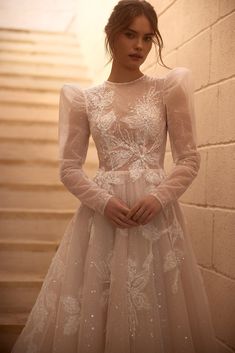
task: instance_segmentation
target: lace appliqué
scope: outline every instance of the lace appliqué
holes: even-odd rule
[[[177,247],[177,242],[184,239],[183,231],[179,223],[176,218],[177,217],[174,217],[172,225],[168,228],[169,234],[170,239],[172,244],[172,249],[168,251],[166,255],[164,257],[164,262],[163,266],[164,272],[166,272],[173,271],[174,277],[173,284],[172,282],[171,289],[173,294],[176,294],[178,291],[178,284],[180,272],[180,268],[179,265],[183,262],[184,258],[184,252],[178,245]]]
[[[116,172],[114,171],[105,172],[104,170],[100,169],[98,169],[93,179],[97,184],[98,185],[106,190],[111,194],[113,194],[112,185],[120,184],[122,183],[120,178],[118,176]]]
[[[134,336],[136,331],[136,327],[138,323],[137,311],[143,309],[149,309],[151,308],[150,304],[146,295],[143,291],[149,281],[150,270],[150,266],[153,259],[153,254],[150,252],[143,263],[142,270],[138,272],[137,265],[136,261],[130,258],[128,260],[128,279],[127,284],[129,315],[129,322],[131,335]]]
[[[78,294],[78,298],[72,297],[73,296],[68,296],[62,297],[61,302],[62,302],[65,314],[64,325],[63,331],[64,335],[71,335],[75,334],[78,330],[79,324],[80,324],[81,312],[82,292],[81,288]]]
[[[141,177],[143,169],[154,168],[158,159],[159,151],[165,137],[166,129],[166,124],[162,107],[162,92],[158,91],[155,86],[147,89],[142,96],[133,102],[128,104],[128,111],[122,112],[118,103],[119,98],[115,91],[101,85],[95,88],[86,91],[88,106],[89,121],[93,138],[99,151],[99,157],[106,166],[107,170],[111,169],[115,171],[123,169],[129,171],[132,181],[134,181]]]
[[[165,230],[160,230],[151,222],[150,222],[145,225],[139,225],[137,229],[138,229],[139,234],[143,236],[145,238],[152,242],[155,241],[159,240],[163,235],[165,232]]]
[[[103,284],[103,289],[100,301],[102,306],[105,307],[107,304],[110,291],[111,273],[111,262],[113,254],[113,251],[110,251],[106,259],[103,259],[96,262],[93,262],[97,271],[99,278]]]
[[[39,294],[35,303],[31,311],[26,324],[22,332],[25,331],[25,335],[22,335],[24,344],[28,347],[25,353],[35,353],[39,352],[40,348],[35,342],[39,339],[35,337],[44,332],[45,326],[49,320],[54,321],[56,318],[56,298],[57,300],[56,290],[57,289],[53,290],[53,285],[58,281],[62,282],[65,274],[65,265],[62,259],[58,256],[59,255],[57,252],[52,260],[50,268],[46,277],[45,278]]]

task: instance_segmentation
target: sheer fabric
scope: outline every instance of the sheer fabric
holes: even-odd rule
[[[200,155],[197,149],[192,74],[188,68],[177,67],[162,77],[155,78],[145,75],[133,81],[122,83],[106,81],[99,85],[85,89],[73,84],[66,84],[61,88],[59,110],[59,144],[60,178],[69,191],[81,202],[69,224],[51,264],[38,297],[26,324],[11,353],[121,353],[217,353],[217,348],[209,306],[201,274],[198,268],[185,221],[178,199],[185,191],[197,175],[200,165]],[[147,224],[125,229],[114,227],[104,213],[107,203],[112,196],[120,197],[130,207],[140,198],[148,194],[154,195],[162,203],[162,210]],[[90,180],[83,170],[90,134],[96,145],[100,165],[94,177]],[[174,165],[168,176],[164,169],[164,161],[167,131],[169,135]]]

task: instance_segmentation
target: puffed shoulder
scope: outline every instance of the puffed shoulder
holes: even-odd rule
[[[85,109],[86,105],[85,96],[83,90],[79,85],[75,84],[72,84],[66,83],[61,87],[60,92],[60,101],[64,103],[64,104],[68,104],[72,106],[73,107],[84,107]]]
[[[170,102],[171,98],[175,99],[183,96],[187,96],[193,93],[194,89],[194,83],[193,79],[192,72],[191,70],[185,67],[176,67],[166,74],[165,77],[163,88],[163,99],[165,103]]]

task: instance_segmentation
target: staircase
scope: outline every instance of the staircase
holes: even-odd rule
[[[92,82],[87,78],[87,68],[82,64],[82,58],[78,42],[75,35],[71,34],[0,29],[0,166],[1,170],[0,175],[0,353],[10,352],[11,348],[22,329],[38,294],[49,266],[69,221],[72,217],[79,202],[64,186],[59,180],[58,157],[58,114],[59,90],[64,83],[77,83],[84,88]],[[94,157],[95,147],[92,139],[84,171],[91,176],[96,166],[96,162]]]

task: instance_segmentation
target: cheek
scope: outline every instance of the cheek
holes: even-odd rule
[[[120,38],[120,39],[115,42],[114,50],[115,50],[118,56],[121,56],[124,51],[125,53],[125,49],[126,50],[128,46],[125,40],[124,40]]]
[[[148,44],[147,45],[146,50],[147,54],[151,51],[152,47],[152,43]]]

